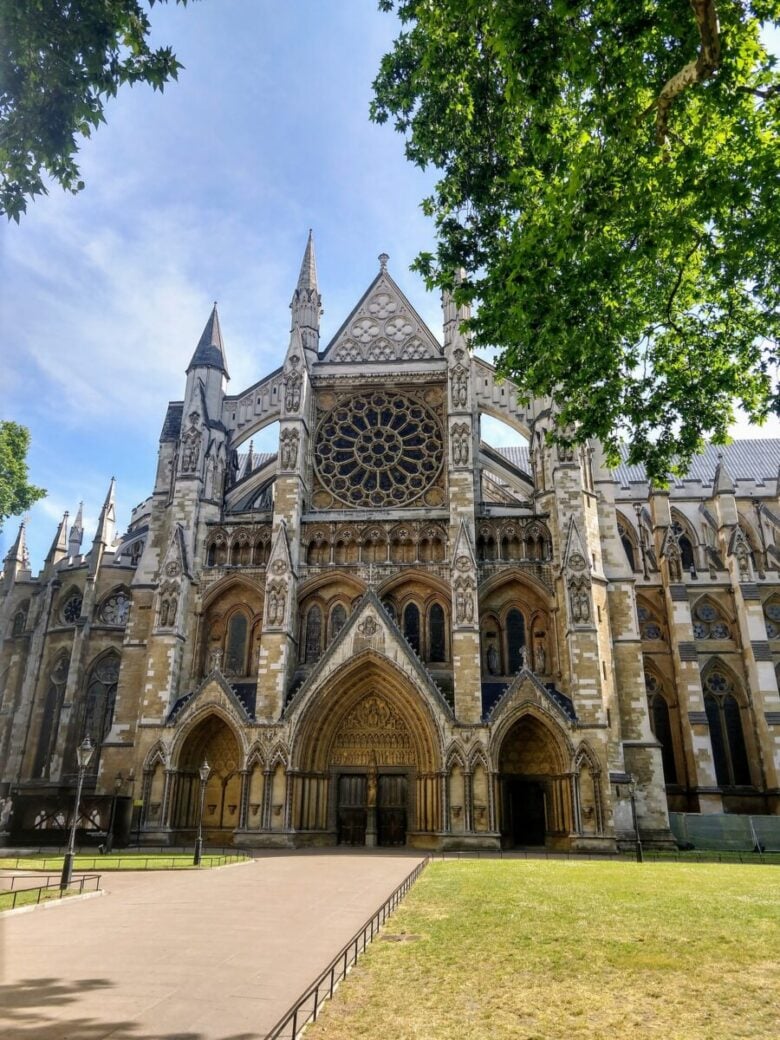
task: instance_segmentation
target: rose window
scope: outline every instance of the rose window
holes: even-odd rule
[[[338,500],[351,506],[397,506],[412,502],[421,496],[438,477],[443,461],[443,449],[440,425],[434,413],[422,403],[399,394],[377,392],[340,403],[325,415],[316,434],[315,466],[321,482]]]
[[[127,593],[120,591],[109,596],[103,603],[100,610],[100,616],[103,621],[109,624],[116,625],[124,625],[128,617],[130,606],[130,600]]]

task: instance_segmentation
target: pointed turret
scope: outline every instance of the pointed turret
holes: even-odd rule
[[[116,534],[115,513],[115,490],[116,482],[114,477],[112,477],[107,495],[101,510],[93,543],[93,550],[97,545],[101,545],[105,548],[113,548]]]
[[[52,570],[61,560],[67,557],[68,553],[68,539],[67,530],[69,513],[66,510],[58,526],[54,539],[45,561],[45,570]]]
[[[724,461],[723,452],[718,452],[718,461],[713,480],[714,494],[734,494],[735,490],[735,484],[728,470]]]
[[[22,576],[22,572],[27,572],[29,577],[29,556],[26,544],[26,520],[22,520],[17,536],[4,559],[4,566],[3,573],[5,586],[10,587],[18,578]]]
[[[188,367],[187,373],[196,368],[214,368],[221,372],[225,377],[229,378],[226,363],[225,352],[220,325],[216,301]]]
[[[462,339],[460,332],[460,325],[471,317],[471,308],[467,305],[456,305],[453,293],[446,289],[442,295],[443,324],[445,347],[451,345],[455,339]],[[455,279],[456,287],[465,279],[465,271],[461,269],[456,272]]]
[[[319,347],[319,324],[321,312],[321,298],[318,288],[316,264],[312,231],[310,229],[296,288],[291,301],[291,330],[298,329],[309,361],[316,360]]]
[[[68,542],[68,557],[73,558],[80,555],[83,538],[83,501],[80,501],[75,519],[70,531]]]

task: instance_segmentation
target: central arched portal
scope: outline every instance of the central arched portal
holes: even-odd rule
[[[211,769],[206,784],[203,811],[203,827],[208,831],[233,831],[238,825],[241,789],[240,752],[238,741],[230,726],[220,717],[212,714],[196,725],[183,744],[179,758],[173,807],[173,826],[177,829],[196,828],[200,793],[199,768],[205,760]]]
[[[501,840],[505,847],[517,847],[555,845],[567,842],[572,828],[572,774],[566,767],[566,756],[558,739],[548,726],[531,714],[524,714],[512,725],[502,741],[499,758]]]
[[[379,693],[371,693],[362,698],[343,718],[332,743],[329,757],[331,772],[337,780],[336,818],[337,840],[339,844],[394,846],[405,845],[412,809],[410,802],[411,785],[418,770],[414,745],[407,723]]]
[[[296,755],[293,819],[296,831],[325,829],[333,842],[346,845],[384,846],[427,845],[434,843],[442,821],[443,787],[438,740],[433,719],[417,691],[409,688],[402,678],[366,662],[362,669],[351,669],[330,691],[318,698],[304,721]]]

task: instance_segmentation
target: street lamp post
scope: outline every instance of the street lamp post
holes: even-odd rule
[[[202,853],[202,847],[203,843],[202,834],[202,824],[206,785],[210,772],[210,767],[205,759],[199,769],[200,785],[200,793],[198,817],[198,830],[194,854],[193,864],[196,866],[200,865]]]
[[[114,784],[114,789],[111,809],[109,826],[107,832],[105,846],[106,853],[112,852],[114,837],[114,831],[116,823],[116,817],[117,801],[119,793],[124,782],[121,771],[116,776]]]
[[[68,846],[64,858],[60,883],[61,891],[69,887],[72,877],[76,832],[79,814],[79,807],[84,775],[92,755],[94,748],[88,734],[77,749],[78,774],[74,808]]]
[[[643,863],[643,849],[639,831],[635,797],[636,787],[636,778],[632,775],[629,782],[629,789],[632,812],[632,816],[635,839],[635,851],[637,863]]]

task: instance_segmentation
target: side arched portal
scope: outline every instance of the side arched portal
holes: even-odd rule
[[[203,826],[206,831],[232,831],[239,825],[241,798],[241,750],[236,736],[226,721],[216,714],[210,714],[196,725],[181,745],[173,795],[172,825],[176,829],[196,828],[200,797],[199,768],[204,761],[208,763],[210,770],[203,802]]]
[[[298,724],[293,754],[292,819],[295,831],[327,831],[331,840],[350,845],[376,845],[433,844],[442,825],[443,787],[439,733],[431,711],[419,691],[387,662],[363,654],[338,673],[313,698]]]
[[[500,826],[503,844],[508,847],[555,845],[567,841],[572,831],[572,774],[563,742],[550,725],[530,712],[519,717],[508,729],[500,745],[499,758],[499,784]]]

